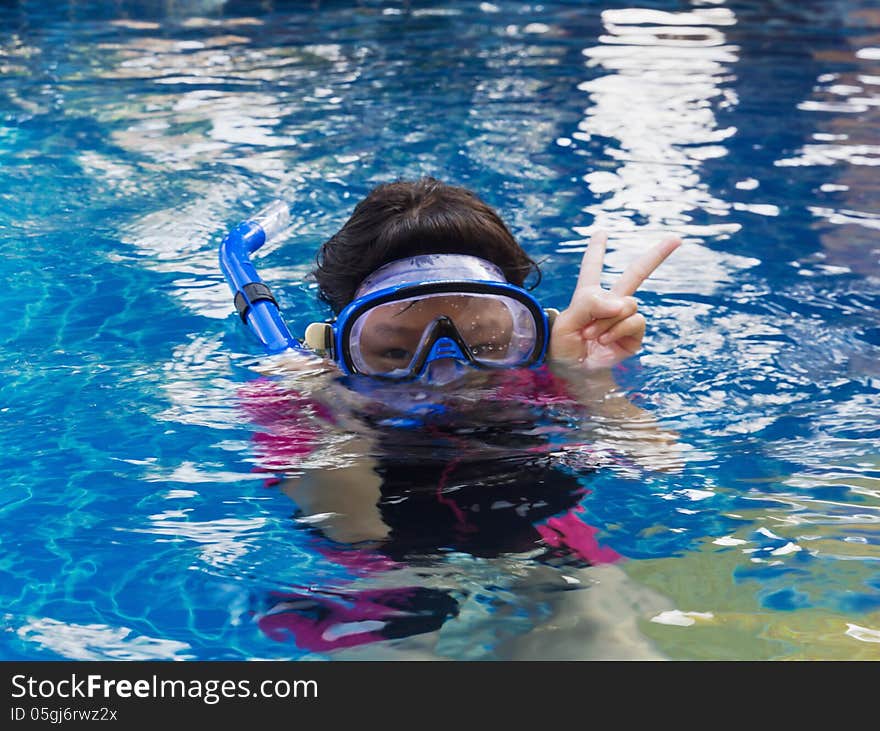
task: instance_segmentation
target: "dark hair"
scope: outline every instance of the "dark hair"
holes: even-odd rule
[[[535,271],[540,282],[539,266],[525,253],[496,212],[468,189],[444,184],[430,176],[413,182],[400,181],[378,185],[357,205],[351,217],[337,233],[322,245],[317,255],[317,267],[314,274],[320,289],[320,296],[337,313],[353,299],[358,286],[373,271],[393,260],[423,254],[456,253],[477,256],[492,262],[501,268],[509,282],[521,287],[530,273]]]

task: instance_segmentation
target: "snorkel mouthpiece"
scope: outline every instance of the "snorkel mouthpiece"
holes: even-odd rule
[[[227,234],[220,246],[219,253],[220,268],[234,296],[235,307],[242,320],[258,338],[268,353],[278,353],[291,348],[301,348],[280,315],[278,304],[267,285],[262,281],[249,257],[268,240],[276,235],[289,225],[289,209],[285,202],[279,200],[262,209],[252,218],[243,222]]]

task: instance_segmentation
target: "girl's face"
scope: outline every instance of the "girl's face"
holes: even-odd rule
[[[476,359],[491,361],[504,361],[510,352],[514,330],[514,316],[509,307],[501,300],[477,294],[445,294],[393,302],[373,308],[364,315],[359,326],[360,354],[371,373],[388,373],[409,367],[435,322],[444,316],[450,320]]]

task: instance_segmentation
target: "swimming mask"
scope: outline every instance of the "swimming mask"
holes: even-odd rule
[[[525,290],[508,282],[499,267],[478,257],[456,254],[433,254],[396,260],[381,267],[365,279],[356,292],[354,300],[330,323],[313,323],[306,331],[306,343],[313,349],[329,353],[344,372],[397,380],[418,378],[430,371],[438,373],[465,365],[481,368],[503,368],[526,367],[540,363],[546,352],[553,310],[544,311],[536,299]]]

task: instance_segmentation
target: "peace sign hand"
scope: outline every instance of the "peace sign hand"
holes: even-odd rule
[[[608,368],[635,354],[640,349],[645,330],[645,318],[637,312],[637,302],[633,295],[638,288],[681,243],[678,237],[670,237],[653,247],[629,266],[609,290],[603,289],[600,284],[607,239],[606,232],[598,231],[593,234],[582,261],[578,281],[569,306],[556,317],[551,333],[549,356],[551,360],[577,362],[589,369]]]

